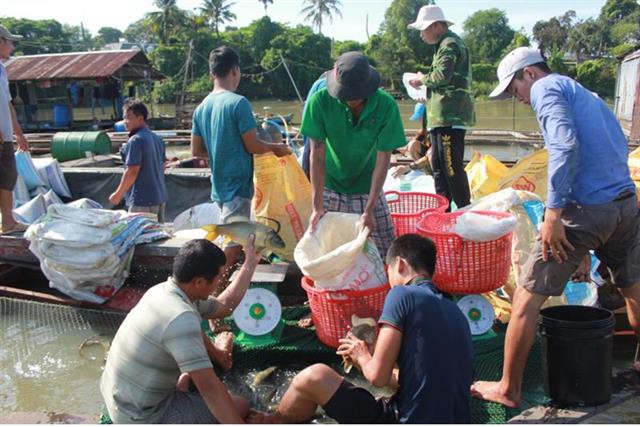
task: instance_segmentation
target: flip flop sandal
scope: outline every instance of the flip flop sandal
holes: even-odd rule
[[[28,229],[29,225],[28,225],[21,223],[17,223],[11,230],[5,231],[0,232],[0,235],[10,235],[18,232],[23,233]]]

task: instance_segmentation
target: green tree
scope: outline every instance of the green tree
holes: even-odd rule
[[[419,31],[408,29],[407,25],[415,20],[419,9],[425,4],[423,0],[393,0],[391,4],[385,13],[385,17],[379,33],[370,38],[365,52],[373,59],[384,80],[390,84],[391,90],[395,90],[400,84],[403,72],[426,71],[430,64],[434,51],[432,46],[427,45],[421,40]]]
[[[606,29],[601,20],[595,20],[591,18],[581,21],[575,24],[569,33],[567,41],[565,46],[568,51],[575,53],[577,62],[580,63],[589,58],[603,55],[606,49],[608,37]]]
[[[148,19],[152,29],[162,43],[167,44],[170,37],[176,33],[181,28],[182,28],[187,20],[187,16],[184,10],[180,9],[177,5],[176,0],[154,0],[154,4],[160,11],[149,12],[146,16]]]
[[[273,0],[257,0],[263,4],[265,12],[265,15],[267,15],[267,9],[269,4],[273,4]]]
[[[519,47],[523,47],[530,46],[530,41],[529,37],[525,33],[524,28],[522,28],[515,32],[511,41],[505,48],[502,53],[501,57],[503,57],[510,52],[515,49]],[[475,73],[474,76],[475,79]]]
[[[235,19],[236,15],[229,10],[236,3],[231,3],[226,0],[204,0],[203,5],[200,9],[202,17],[205,17],[205,21],[212,27],[217,34],[219,34],[219,27],[224,24],[224,23]]]
[[[125,40],[137,44],[143,51],[147,51],[147,46],[151,44],[155,39],[152,28],[152,24],[148,18],[142,18],[130,24],[125,30],[123,34]]]
[[[604,6],[601,8],[600,19],[609,25],[613,25],[638,11],[639,7],[637,0],[607,0]]]
[[[568,36],[572,26],[572,21],[576,15],[575,11],[569,9],[564,15],[557,17],[553,17],[547,21],[539,20],[534,26],[532,30],[534,40],[536,40],[541,50],[546,50],[551,51],[564,49]]]
[[[12,33],[21,35],[25,38],[16,45],[16,54],[31,55],[35,54],[58,53],[71,51],[73,46],[70,39],[71,36],[59,22],[54,20],[33,20],[21,18],[15,18],[7,17],[5,18],[0,18],[0,23],[6,27]]]
[[[94,47],[99,48],[110,43],[117,43],[123,35],[122,31],[116,28],[110,27],[101,27],[98,31],[96,36],[93,41]]]
[[[366,49],[365,45],[359,42],[351,40],[346,40],[344,41],[334,41],[332,47],[332,58],[335,59],[345,52],[356,51],[360,52],[365,53]]]
[[[308,26],[298,26],[284,32],[272,40],[270,48],[266,50],[261,61],[262,69],[267,70],[273,69],[281,62],[280,55],[284,57],[299,89],[305,94],[320,74],[332,67],[333,63],[331,56],[331,40],[323,35],[314,33]],[[268,79],[264,82],[268,88],[269,92],[291,98],[297,95],[283,67],[279,67],[276,71],[268,75]]]
[[[340,0],[303,0],[303,4],[304,6],[301,11],[305,15],[304,19],[311,22],[312,26],[316,27],[321,35],[322,33],[322,25],[326,20],[333,21],[333,15],[335,14],[342,17],[340,9],[342,5]]]
[[[505,12],[495,8],[491,9],[477,11],[466,19],[463,25],[464,31],[464,39],[470,52],[471,60],[474,63],[482,61],[491,63],[499,60],[504,50],[513,39],[515,32],[509,25]]]
[[[598,93],[601,98],[610,99],[614,96],[616,77],[617,64],[616,60],[608,58],[601,58],[593,60],[586,61],[576,66],[576,79],[583,85],[589,89]]]

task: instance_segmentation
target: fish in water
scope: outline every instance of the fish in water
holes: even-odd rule
[[[285,243],[275,230],[263,224],[253,222],[241,221],[235,221],[226,224],[218,225],[208,225],[201,227],[207,232],[206,239],[212,241],[221,235],[225,236],[226,240],[233,241],[242,245],[246,246],[248,239],[251,234],[255,235],[255,247],[259,250],[267,249],[273,252],[277,252],[285,248]]]
[[[257,387],[272,374],[279,368],[276,366],[271,366],[257,373],[256,374],[253,380],[252,385],[253,387]]]
[[[361,318],[354,314],[351,319],[351,323],[352,325],[349,332],[357,338],[364,341],[370,349],[373,346],[376,340],[376,321],[372,318]],[[345,373],[349,373],[353,367],[353,363],[349,357],[343,356],[343,366]]]

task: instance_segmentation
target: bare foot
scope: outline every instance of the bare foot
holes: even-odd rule
[[[211,331],[215,334],[222,332],[230,331],[231,330],[231,326],[226,323],[221,319],[209,319],[209,324]]]
[[[231,369],[233,361],[233,349],[234,335],[230,332],[220,332],[215,338],[213,344],[213,350],[209,354],[213,361],[226,371]]]
[[[477,381],[470,388],[471,395],[476,398],[501,404],[509,408],[517,408],[521,403],[521,397],[508,396],[505,392],[502,391],[502,387],[500,382],[481,381]]]
[[[309,328],[313,326],[314,324],[312,319],[311,314],[310,314],[298,320],[298,327],[305,328]]]
[[[633,365],[633,369],[636,373],[640,374],[640,361],[635,361]]]
[[[182,373],[179,377],[176,386],[177,391],[181,392],[186,393],[189,391],[189,383],[190,377],[188,373]]]
[[[285,423],[285,422],[281,415],[277,411],[273,413],[269,413],[255,410],[256,409],[250,409],[246,421],[251,424],[281,424]]]

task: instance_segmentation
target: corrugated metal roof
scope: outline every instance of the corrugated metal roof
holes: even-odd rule
[[[91,79],[116,75],[122,78],[133,79],[142,79],[147,78],[160,79],[165,77],[153,68],[145,54],[138,50],[119,50],[115,51],[106,51],[84,52],[32,55],[15,57],[10,58],[5,64],[9,81],[44,80]]]

